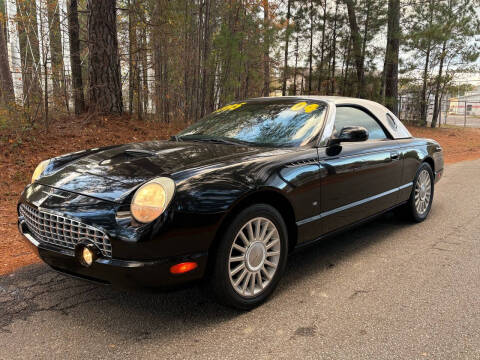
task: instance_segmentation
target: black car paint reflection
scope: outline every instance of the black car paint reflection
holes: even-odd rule
[[[318,145],[328,126],[324,125],[317,135],[301,146],[291,147],[263,146],[195,141],[157,141],[100,148],[66,155],[53,159],[41,178],[23,191],[19,202],[66,216],[101,229],[108,235],[112,245],[112,259],[102,259],[89,268],[81,267],[73,257],[55,252],[53,247],[34,246],[40,257],[55,269],[86,278],[125,287],[138,286],[167,287],[203,277],[208,268],[209,254],[213,251],[226,222],[247,203],[264,202],[274,205],[283,216],[288,228],[289,240],[292,249],[315,241],[403,203],[410,197],[411,183],[419,164],[426,161],[431,165],[436,175],[443,171],[443,158],[438,144],[432,140],[404,137],[339,144],[334,147]],[[134,193],[144,183],[158,176],[167,176],[175,181],[176,187],[174,198],[168,208],[159,218],[148,224],[139,224],[129,215],[129,207]],[[169,266],[185,259],[195,259],[199,265],[197,269],[180,277],[168,273]],[[322,99],[310,99],[326,106]],[[336,106],[334,102],[329,102],[328,107]]]

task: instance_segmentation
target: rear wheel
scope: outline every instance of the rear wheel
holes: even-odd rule
[[[434,190],[434,178],[432,169],[428,163],[422,163],[418,169],[414,179],[412,192],[408,201],[403,208],[405,213],[413,220],[416,222],[421,222],[425,220],[430,212],[433,200]]]
[[[263,204],[257,204],[247,208],[238,214],[228,227],[219,245],[216,257],[211,280],[211,286],[219,301],[230,306],[241,309],[250,309],[262,303],[274,290],[285,268],[288,247],[287,230],[282,217],[276,209],[269,205]]]

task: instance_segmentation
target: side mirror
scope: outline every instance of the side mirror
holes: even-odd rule
[[[366,141],[369,136],[368,131],[364,127],[358,126],[349,126],[341,129],[339,135],[331,138],[329,142],[329,146],[335,145],[344,142],[355,142]]]

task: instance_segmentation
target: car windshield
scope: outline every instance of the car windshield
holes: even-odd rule
[[[317,135],[323,124],[326,105],[315,101],[291,99],[271,101],[250,101],[231,104],[217,110],[178,134],[175,138],[179,140],[214,141],[229,143],[245,143],[258,146],[291,147],[304,145]]]

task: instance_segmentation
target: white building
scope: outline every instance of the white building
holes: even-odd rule
[[[464,115],[466,110],[466,115],[480,116],[480,85],[474,91],[466,93],[464,96],[455,97],[449,99],[449,113],[457,115]]]

